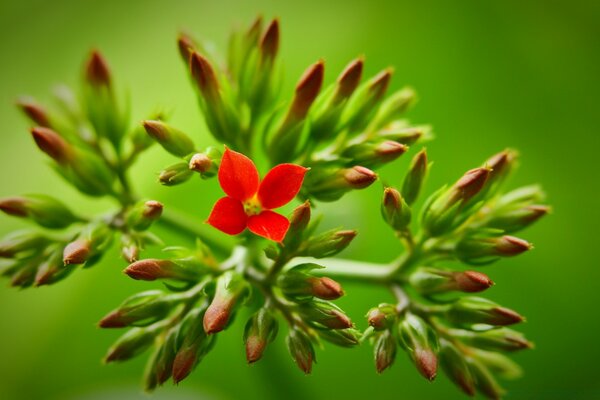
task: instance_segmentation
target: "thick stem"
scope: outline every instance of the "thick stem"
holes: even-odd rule
[[[391,274],[393,271],[393,264],[381,264],[334,258],[329,258],[321,260],[308,257],[299,257],[293,259],[295,265],[305,263],[313,263],[320,264],[326,267],[324,270],[315,270],[316,273],[321,273],[328,276],[343,278],[347,280],[353,280],[363,282],[376,282],[383,283],[388,282],[391,278]]]

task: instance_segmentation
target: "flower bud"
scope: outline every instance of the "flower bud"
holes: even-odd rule
[[[334,300],[339,298],[344,295],[344,291],[339,283],[327,277],[315,277],[308,280],[310,284],[311,294],[316,297],[325,300]]]
[[[285,237],[284,242],[285,246],[289,248],[295,249],[303,239],[303,235],[310,221],[311,215],[311,206],[310,201],[307,200],[302,204],[296,207],[289,218],[290,226]]]
[[[430,381],[434,379],[437,373],[437,365],[438,363],[436,353],[438,345],[436,333],[423,319],[411,313],[407,313],[398,326],[399,340],[418,370],[424,377]]]
[[[8,198],[0,200],[0,209],[7,214],[19,217],[26,217],[30,218],[40,226],[52,229],[63,229],[75,222],[80,221],[64,204],[51,197],[43,195],[28,195],[24,196]]]
[[[495,229],[500,229],[507,233],[512,233],[517,232],[529,226],[550,212],[550,207],[543,205],[528,205],[521,208],[514,208],[512,209],[508,207],[491,211],[491,215],[485,226]]]
[[[498,237],[491,237],[486,234],[481,235],[473,235],[467,236],[458,242],[455,249],[456,255],[463,262],[475,265],[483,265],[496,261],[498,257],[509,257],[518,255],[533,248],[531,244],[522,239],[506,235]]]
[[[78,264],[82,264],[86,262],[89,257],[91,253],[91,242],[87,239],[78,239],[72,242],[71,242],[64,248],[63,255],[63,261],[65,265]]]
[[[393,122],[387,126],[375,132],[373,136],[381,139],[394,141],[405,145],[410,146],[421,140],[429,139],[432,135],[430,126],[407,126],[402,120]]]
[[[172,371],[173,380],[177,384],[188,376],[196,366],[213,347],[215,338],[210,336],[204,331],[202,322],[204,309],[193,309],[186,317],[182,323],[178,336],[181,343],[173,362]]]
[[[152,281],[159,279],[171,279],[183,281],[194,281],[198,279],[203,271],[187,267],[171,260],[149,259],[143,259],[130,264],[123,272],[132,278],[137,280]]]
[[[483,298],[475,297],[463,297],[454,302],[446,313],[446,318],[453,324],[469,326],[475,324],[484,324],[498,326],[512,325],[524,321],[524,317],[512,310],[502,307],[491,301]]]
[[[488,369],[492,373],[500,378],[510,380],[520,378],[523,374],[522,368],[508,357],[500,353],[481,350],[479,349],[473,349],[473,357]]]
[[[498,188],[505,180],[515,166],[517,156],[516,152],[510,149],[507,149],[493,156],[484,163],[484,167],[491,169],[488,185],[491,188],[494,184],[494,193]]]
[[[378,373],[382,373],[386,369],[392,365],[395,359],[396,355],[396,342],[390,330],[385,330],[380,334],[375,343],[374,348],[374,354],[376,369]]]
[[[34,101],[26,98],[22,98],[17,101],[17,105],[23,112],[35,125],[40,127],[51,128],[50,118],[48,114],[46,109],[45,109]]]
[[[104,222],[96,222],[88,225],[81,233],[79,237],[64,248],[63,255],[63,261],[65,265],[86,263],[86,266],[89,267],[96,263],[105,250],[110,246],[114,233]]]
[[[190,63],[192,76],[200,92],[207,103],[212,104],[220,101],[220,93],[219,84],[214,70],[208,59],[196,52],[193,52],[190,57]]]
[[[383,98],[387,90],[392,74],[392,70],[388,68],[382,71],[370,80],[358,88],[350,100],[344,112],[342,119],[343,125],[349,129],[352,133],[361,131],[368,125],[379,104]]]
[[[279,23],[279,19],[274,19],[269,25],[266,30],[260,41],[259,48],[260,53],[263,61],[272,63],[276,57],[279,49],[280,32]]]
[[[395,120],[407,111],[416,101],[416,93],[412,88],[406,87],[390,95],[387,99],[383,101],[376,114],[369,126],[368,130],[373,131],[382,127],[391,121]]]
[[[493,283],[486,274],[473,271],[452,271],[434,268],[423,267],[418,269],[410,276],[409,280],[412,286],[421,294],[428,295],[452,291],[473,292],[479,292],[487,289],[493,285]]]
[[[448,377],[454,383],[465,393],[470,396],[474,396],[476,392],[475,389],[475,383],[465,356],[450,342],[444,339],[440,339],[440,364]]]
[[[261,308],[247,322],[244,333],[244,339],[246,351],[246,357],[249,364],[254,363],[260,359],[268,343],[274,340],[277,334],[278,328],[278,322],[269,310],[265,308]]]
[[[176,297],[165,295],[162,291],[156,290],[152,290],[139,293],[128,298],[115,310],[106,315],[99,323],[100,328],[119,328],[127,326],[147,326],[162,319],[168,315],[174,305],[179,301]]]
[[[309,263],[298,265],[290,269],[279,275],[277,284],[285,296],[295,301],[300,301],[304,298],[308,298],[315,297],[326,300],[333,300],[339,298],[344,294],[340,284],[329,278],[325,277],[314,277],[311,270],[325,268],[316,264]]]
[[[336,84],[335,93],[332,102],[336,104],[350,97],[359,85],[362,75],[364,62],[363,58],[359,58],[350,62],[345,68],[338,78]]]
[[[356,236],[357,232],[353,230],[338,230],[334,229],[310,238],[304,251],[303,255],[316,258],[320,258],[331,257],[345,249]]]
[[[422,187],[427,175],[428,169],[428,164],[426,150],[423,149],[413,157],[409,170],[404,180],[402,188],[402,195],[407,204],[413,204],[419,196]]]
[[[103,57],[98,51],[94,50],[91,54],[88,60],[86,65],[85,74],[87,82],[94,86],[98,87],[103,86],[107,87],[110,86],[111,78],[110,73],[107,62]]]
[[[185,182],[191,178],[194,172],[190,170],[187,163],[183,162],[172,165],[160,172],[159,177],[159,182],[166,186],[172,186],[180,184]]]
[[[377,180],[377,174],[374,172],[362,166],[356,166],[351,168],[321,167],[316,167],[311,169],[311,173],[307,175],[303,186],[309,194],[322,201],[333,201],[337,200],[350,190],[355,189],[362,189],[367,187]]]
[[[205,179],[211,178],[217,175],[220,162],[222,154],[217,148],[211,146],[203,153],[196,153],[190,158],[188,166],[190,170],[200,173],[201,177]]]
[[[49,257],[42,262],[37,269],[35,277],[35,286],[49,285],[57,282],[68,276],[73,270],[73,268],[66,268],[62,259],[62,253],[59,247],[50,253]]]
[[[318,61],[318,62],[310,66],[303,74],[296,87],[294,97],[286,118],[287,122],[303,120],[306,116],[310,107],[316,98],[322,86],[324,71],[324,65],[323,61]]]
[[[227,327],[236,308],[239,304],[240,299],[248,293],[248,284],[241,275],[231,271],[229,271],[222,274],[217,280],[214,298],[205,313],[203,322],[205,332],[210,335],[221,331]]]
[[[0,241],[0,258],[13,258],[18,254],[24,252],[32,252],[41,251],[43,247],[50,243],[50,239],[40,233],[31,231],[24,230],[10,233]]]
[[[147,133],[163,147],[168,152],[177,157],[183,157],[195,151],[194,144],[190,138],[184,133],[172,127],[161,121],[145,120],[147,121],[143,121],[143,125]]]
[[[354,326],[348,316],[343,313],[344,312],[332,303],[315,299],[313,301],[302,304],[298,307],[297,311],[305,321],[320,328],[322,327],[330,329],[346,329]]]
[[[179,332],[183,325],[179,324],[165,332],[166,336],[159,335],[156,339],[156,351],[149,363],[145,375],[145,389],[149,391],[153,390],[157,385],[162,385],[172,376],[173,364],[179,346],[177,342]],[[188,315],[196,315],[193,309]]]
[[[40,127],[34,127],[31,131],[34,140],[39,149],[45,153],[59,164],[64,165],[70,161],[72,157],[72,149],[69,143],[68,143],[59,135],[54,131],[48,128]]]
[[[533,348],[533,344],[525,338],[523,334],[508,328],[498,328],[485,331],[477,332],[456,329],[451,331],[452,335],[466,344],[479,348],[494,351],[515,351]]]
[[[356,346],[360,344],[361,332],[353,328],[349,328],[347,329],[321,329],[317,330],[317,334],[318,334],[320,338],[341,347],[345,347],[348,348]]]
[[[111,346],[105,358],[105,362],[108,363],[117,361],[119,362],[128,360],[137,356],[149,348],[154,342],[155,337],[158,333],[158,329],[154,326],[142,328],[132,328],[123,335]]]
[[[139,231],[147,230],[155,220],[159,219],[162,214],[163,208],[163,204],[157,201],[152,200],[148,201],[139,201],[128,213],[126,219],[127,226],[132,229]]]
[[[369,142],[352,145],[344,150],[341,155],[342,157],[350,159],[353,163],[357,163],[370,168],[375,168],[390,162],[398,158],[408,150],[408,146],[393,141],[387,140],[386,141],[376,142]]]
[[[457,289],[463,292],[471,293],[476,292],[480,292],[485,290],[489,288],[494,284],[487,275],[479,272],[473,271],[466,271],[462,272],[455,272],[453,276]]]
[[[369,310],[367,316],[368,324],[372,327],[377,331],[391,329],[397,320],[398,313],[395,306],[391,304],[383,303]]]
[[[389,225],[396,231],[403,231],[407,229],[410,223],[411,217],[411,212],[410,208],[396,189],[387,186],[384,191],[381,207],[381,213],[384,220]]]
[[[197,46],[193,38],[185,33],[181,32],[178,37],[177,42],[180,55],[186,67],[189,68],[190,64],[190,58],[193,52],[197,51]]]
[[[312,365],[315,360],[315,355],[313,346],[309,338],[305,333],[298,329],[291,329],[286,339],[286,341],[290,354],[300,369],[306,374],[310,374],[312,369]]]
[[[480,362],[472,358],[468,359],[469,368],[473,376],[477,390],[490,399],[500,399],[504,395],[505,391],[498,383],[488,368]]]
[[[546,196],[542,189],[537,185],[531,185],[518,188],[501,196],[495,204],[495,208],[502,209],[505,207],[514,208],[543,202]]]

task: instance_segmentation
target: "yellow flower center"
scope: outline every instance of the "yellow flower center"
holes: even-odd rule
[[[261,213],[262,209],[262,207],[256,196],[252,197],[254,198],[249,199],[244,202],[243,203],[245,213],[249,216],[257,215]]]

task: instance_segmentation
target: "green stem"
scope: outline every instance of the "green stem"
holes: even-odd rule
[[[294,264],[311,263],[323,264],[326,268],[322,270],[316,270],[315,272],[334,277],[338,277],[346,279],[364,282],[366,281],[384,283],[389,281],[393,270],[393,264],[383,264],[366,262],[334,258],[327,258],[322,261],[308,257],[299,257],[294,259]]]

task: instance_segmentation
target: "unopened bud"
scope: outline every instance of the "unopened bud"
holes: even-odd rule
[[[23,112],[36,126],[50,128],[51,124],[50,119],[46,110],[40,105],[36,103],[32,100],[23,98],[17,101],[17,105]]]
[[[500,229],[507,233],[512,233],[517,232],[529,226],[550,212],[550,207],[543,205],[529,205],[521,208],[516,208],[512,209],[509,207],[492,211],[492,215],[486,224],[487,227],[496,229]]]
[[[290,354],[300,369],[306,374],[310,374],[312,369],[312,365],[315,360],[315,355],[313,346],[308,336],[300,330],[296,329],[291,329],[286,339],[286,341]]]
[[[322,86],[324,71],[324,65],[323,61],[319,61],[308,68],[301,77],[296,87],[294,97],[288,113],[287,119],[293,121],[299,121],[304,119],[310,107],[316,98]]]
[[[196,49],[196,42],[195,44],[194,39],[185,33],[181,32],[177,40],[178,48],[180,55],[185,65],[189,68],[191,55]]]
[[[65,265],[86,263],[87,268],[91,266],[95,263],[99,261],[100,257],[106,249],[110,246],[114,234],[109,226],[102,222],[95,222],[86,226],[77,239],[67,245],[63,251],[63,261]]]
[[[193,52],[190,57],[190,61],[192,77],[196,82],[198,88],[207,102],[211,103],[220,98],[219,88],[219,84],[214,70],[208,59],[196,52]]]
[[[505,391],[498,383],[487,367],[477,360],[473,358],[468,359],[469,368],[473,376],[477,390],[490,399],[500,399],[504,395]]]
[[[63,165],[69,162],[72,157],[72,148],[63,138],[54,131],[48,128],[40,127],[34,127],[31,131],[34,140],[39,149],[41,150],[58,163]]]
[[[397,347],[396,346],[396,341],[392,334],[390,330],[384,330],[378,338],[374,346],[374,354],[376,369],[378,373],[382,373],[386,369],[392,365],[395,359]]]
[[[391,140],[405,145],[410,146],[423,139],[429,139],[432,135],[430,126],[406,126],[406,124],[400,121],[396,121],[383,128],[375,132],[373,135],[378,138],[387,140]]]
[[[191,139],[184,133],[172,127],[161,121],[145,120],[147,121],[143,121],[143,125],[147,133],[154,139],[167,151],[175,156],[182,157],[194,152],[194,145]]]
[[[369,186],[377,179],[377,175],[373,171],[361,166],[356,166],[352,168],[324,167],[316,167],[311,169],[311,173],[307,175],[303,186],[311,196],[322,201],[335,201],[342,197],[344,194],[353,189],[362,189]]]
[[[62,203],[51,197],[43,195],[27,195],[24,196],[8,198],[0,200],[0,210],[10,215],[30,218],[39,225],[51,229],[60,229],[65,228],[75,222],[81,221]]]
[[[272,62],[276,57],[278,52],[279,46],[280,35],[279,20],[275,18],[269,25],[266,30],[260,42],[259,48],[262,56],[265,61]]]
[[[172,165],[160,172],[159,177],[159,182],[163,185],[168,186],[172,186],[180,184],[185,182],[190,179],[193,175],[193,171],[190,170],[187,163],[183,162]]]
[[[320,235],[310,238],[303,254],[310,257],[319,258],[330,257],[340,252],[346,248],[356,236],[357,232],[353,230],[331,230]]]
[[[317,332],[320,338],[334,344],[338,346],[349,348],[356,346],[360,344],[361,332],[356,329],[352,328],[346,329],[319,329]]]
[[[493,374],[503,379],[512,380],[519,378],[524,374],[522,368],[508,357],[498,352],[485,351],[480,349],[474,349],[473,354],[473,358],[480,362],[483,365]]]
[[[139,280],[150,281],[161,279],[171,279],[183,281],[193,281],[199,278],[201,271],[195,268],[186,268],[186,266],[170,260],[150,259],[143,259],[130,264],[123,272],[133,279]]]
[[[178,340],[181,344],[173,361],[172,370],[173,379],[176,384],[186,378],[210,350],[214,343],[214,337],[211,337],[204,332],[202,324],[202,313],[205,311],[201,308],[197,308],[188,313],[181,326]]]
[[[26,230],[20,231],[13,232],[3,238],[0,242],[0,258],[12,258],[21,252],[32,251],[39,251],[50,242],[50,239],[40,233]]]
[[[278,325],[277,321],[269,310],[265,308],[261,308],[247,322],[244,333],[244,339],[246,350],[246,356],[248,363],[254,363],[260,359],[268,343],[274,340],[277,334],[278,329]]]
[[[407,313],[398,326],[398,330],[401,343],[418,370],[424,377],[430,381],[434,379],[437,373],[437,357],[435,351],[438,345],[435,332],[428,323],[419,317],[411,313]]]
[[[377,180],[377,174],[369,169],[361,166],[356,166],[345,170],[343,175],[344,179],[348,186],[354,189],[361,189],[365,188],[369,186]]]
[[[65,267],[65,266],[62,260],[62,253],[59,248],[51,253],[49,257],[40,264],[35,275],[35,285],[38,286],[53,284],[63,279],[71,273],[74,269]]]
[[[391,304],[383,303],[369,310],[367,314],[367,318],[368,324],[372,327],[377,331],[391,329],[394,324],[397,320],[398,313],[395,306]]]
[[[486,274],[473,271],[466,271],[462,272],[426,267],[421,267],[411,274],[409,279],[412,286],[421,293],[427,295],[452,291],[473,292],[479,292],[487,289],[493,285],[493,283]]]
[[[247,294],[248,289],[248,285],[242,276],[232,271],[229,271],[224,273],[217,279],[214,298],[204,315],[203,324],[205,332],[210,335],[221,331],[227,327],[236,308],[239,304],[240,299]]]
[[[387,140],[382,142],[374,143],[367,142],[354,145],[347,148],[342,152],[341,156],[352,160],[352,162],[360,164],[364,166],[372,168],[380,166],[390,162],[398,158],[408,150],[408,146],[392,141]]]
[[[155,289],[150,291],[142,292],[128,298],[115,310],[111,312],[102,319],[98,325],[102,328],[119,328],[127,326],[147,326],[166,317],[178,300],[177,298],[167,296],[161,291]]]
[[[213,177],[217,175],[220,162],[222,154],[217,148],[211,146],[203,153],[196,153],[190,158],[188,166],[190,170],[200,173],[201,177],[205,179]]]
[[[411,212],[410,208],[396,189],[387,186],[384,191],[381,207],[381,213],[384,220],[389,225],[396,231],[403,231],[407,229],[411,220]]]
[[[352,132],[357,132],[362,130],[371,122],[372,116],[386,93],[392,74],[392,69],[386,69],[381,72],[356,90],[345,110],[343,116],[343,124],[349,128]]]
[[[306,322],[307,322],[318,327],[323,327],[331,329],[344,329],[351,328],[353,325],[348,316],[343,313],[344,312],[332,303],[314,299],[316,300],[302,304],[298,308],[298,312]]]
[[[476,332],[464,330],[451,330],[452,335],[463,342],[474,347],[495,351],[515,351],[533,348],[533,344],[525,338],[523,334],[514,330],[507,328],[498,328],[480,332]]]
[[[473,397],[475,394],[475,383],[464,355],[450,342],[444,339],[440,339],[440,363],[444,371],[450,380],[456,384],[460,389],[468,395]]]
[[[99,87],[104,86],[109,87],[111,80],[110,71],[108,65],[106,61],[103,57],[98,51],[94,50],[91,54],[86,65],[85,72],[87,81],[93,86]]]
[[[293,211],[289,219],[290,223],[290,226],[284,240],[284,244],[292,248],[296,247],[301,241],[304,233],[310,221],[311,215],[311,205],[308,200],[296,207]]]
[[[152,345],[157,334],[157,329],[154,327],[149,327],[147,328],[133,328],[120,337],[110,348],[105,358],[105,363],[125,361],[135,357],[145,351]]]
[[[494,284],[487,275],[479,272],[473,271],[466,271],[462,272],[455,272],[453,275],[458,290],[465,292],[480,292],[485,290],[489,288]]]
[[[499,237],[491,237],[485,235],[473,235],[463,238],[456,246],[456,255],[460,260],[470,264],[479,265],[488,264],[497,260],[498,257],[508,257],[515,256],[532,249],[533,245],[522,239],[506,235]]]
[[[512,325],[524,321],[524,317],[512,310],[502,307],[491,301],[483,298],[475,297],[463,297],[456,301],[452,305],[446,313],[446,316],[449,321],[458,325],[465,325],[484,324],[498,326]]]
[[[162,214],[163,208],[163,204],[157,201],[152,200],[148,201],[142,201],[137,203],[129,212],[126,219],[127,223],[127,226],[137,231],[142,231],[149,228],[155,220],[159,219]]]
[[[129,263],[132,263],[138,260],[139,256],[140,248],[140,243],[133,237],[127,234],[123,234],[121,237],[121,254],[125,261]]]
[[[464,203],[466,203],[477,195],[484,187],[491,172],[490,168],[477,168],[470,170],[466,173],[457,181],[453,187],[453,199],[460,200]]]
[[[514,168],[515,161],[517,157],[517,155],[515,151],[508,149],[496,154],[486,161],[484,165],[485,166],[491,169],[489,177],[489,184],[498,184],[502,183]]]
[[[63,261],[65,265],[82,264],[86,262],[89,257],[91,253],[91,242],[87,239],[78,239],[68,244],[64,249],[63,254]]]
[[[339,298],[344,295],[344,291],[339,283],[327,277],[322,277],[316,278],[317,277],[308,279],[311,289],[311,294],[316,297],[325,300],[334,300]]]
[[[395,120],[403,114],[415,103],[416,97],[415,91],[411,88],[407,87],[390,95],[390,97],[383,101],[373,120],[369,125],[369,130],[375,130],[384,126],[391,121]]]
[[[350,97],[354,93],[360,82],[362,76],[364,61],[361,57],[348,64],[340,75],[337,80],[336,90],[334,96],[334,104]]]
[[[402,188],[402,195],[408,205],[413,204],[420,194],[422,187],[427,175],[428,165],[426,150],[423,149],[413,157],[409,170],[404,180]]]

